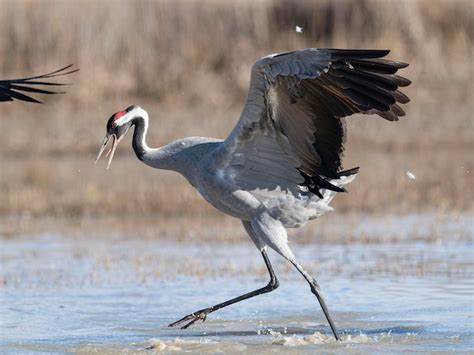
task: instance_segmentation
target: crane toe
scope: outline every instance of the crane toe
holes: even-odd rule
[[[183,323],[188,322],[182,326],[181,325],[181,329],[186,329],[198,321],[204,322],[206,319],[208,314],[212,312],[212,308],[207,308],[195,312],[188,315],[174,322],[169,324],[168,327],[173,327],[179,325]]]

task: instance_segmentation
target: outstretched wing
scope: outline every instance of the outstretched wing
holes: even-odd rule
[[[36,103],[42,103],[42,102],[28,95],[33,93],[42,94],[58,94],[63,92],[54,91],[37,88],[43,86],[62,86],[67,84],[56,83],[49,81],[49,79],[70,74],[78,71],[80,69],[71,69],[72,65],[70,65],[49,73],[42,75],[19,79],[5,80],[0,80],[0,102],[19,100]]]
[[[299,193],[301,184],[321,197],[319,189],[323,188],[338,191],[345,191],[329,181],[354,172],[341,172],[342,166],[341,162],[345,138],[345,126],[343,117],[356,113],[375,114],[393,122],[405,114],[400,105],[410,101],[398,88],[409,85],[410,81],[394,73],[409,64],[381,59],[390,52],[382,50],[305,49],[298,51],[277,54],[261,58],[253,65],[249,95],[239,121],[224,143],[226,154],[223,163],[228,178],[244,189],[274,189],[278,187]]]

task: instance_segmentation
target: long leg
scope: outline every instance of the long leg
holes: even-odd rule
[[[254,239],[258,238],[281,255],[292,263],[305,278],[309,284],[312,292],[317,298],[334,335],[337,340],[340,340],[335,326],[330,316],[319,287],[316,281],[297,263],[294,255],[288,245],[286,230],[281,222],[264,213],[261,215],[253,219],[251,223],[252,230],[255,234]]]
[[[265,293],[269,292],[277,288],[279,284],[268,257],[265,249],[262,249],[261,252],[270,275],[270,280],[268,284],[264,287],[229,300],[215,305],[211,307],[199,310],[184,317],[168,325],[171,327],[187,322],[189,322],[181,327],[181,329],[185,329],[193,324],[198,321],[205,321],[208,314],[222,308],[249,298]]]
[[[336,340],[340,340],[334,322],[333,322],[326,305],[324,300],[319,286],[316,280],[310,275],[295,261],[291,261],[291,262],[303,276],[309,284],[312,292],[317,298],[327,320],[330,326]]]

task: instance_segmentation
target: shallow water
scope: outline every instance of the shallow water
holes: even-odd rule
[[[411,242],[356,244],[291,245],[300,263],[318,279],[333,317],[342,335],[343,342],[336,342],[332,336],[316,300],[299,274],[274,253],[269,254],[282,285],[277,290],[215,312],[207,320],[186,330],[168,328],[167,324],[189,313],[263,286],[268,280],[263,261],[250,241],[246,243],[195,244],[96,237],[78,240],[56,236],[42,236],[1,239],[0,300],[0,353],[37,351],[52,352],[149,352],[158,351],[235,352],[242,351],[266,353],[281,351],[289,353],[340,352],[349,353],[414,351],[418,352],[472,352],[474,348],[474,298],[472,226],[468,227],[466,237],[452,241],[443,239]]]

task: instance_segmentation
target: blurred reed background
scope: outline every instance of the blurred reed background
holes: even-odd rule
[[[246,95],[251,65],[259,57],[270,53],[307,47],[391,48],[390,58],[411,63],[402,73],[414,82],[405,91],[413,101],[406,106],[407,116],[396,124],[374,117],[353,117],[349,120],[345,167],[361,166],[361,173],[349,189],[350,194],[339,194],[334,205],[340,212],[375,213],[408,213],[428,211],[471,211],[473,199],[473,73],[474,3],[470,0],[258,1],[68,1],[0,0],[0,78],[10,78],[46,72],[71,63],[80,68],[80,72],[63,79],[72,84],[65,95],[44,98],[43,106],[17,102],[0,104],[0,233],[23,233],[32,222],[36,226],[59,220],[65,225],[93,220],[108,220],[115,226],[132,225],[135,229],[146,218],[150,226],[164,218],[216,218],[222,215],[208,206],[184,180],[173,173],[157,171],[143,165],[136,159],[130,146],[130,137],[122,143],[111,169],[106,172],[104,163],[93,165],[109,116],[134,102],[149,110],[151,118],[149,145],[158,146],[178,137],[195,135],[225,137],[237,120]],[[416,174],[416,181],[406,177],[407,170]],[[296,33],[295,25],[303,27],[304,33]]]

